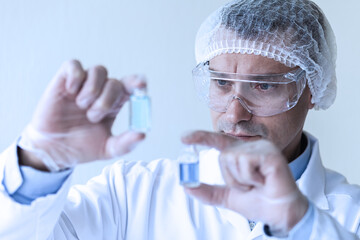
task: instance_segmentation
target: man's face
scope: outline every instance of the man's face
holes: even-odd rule
[[[302,131],[304,123],[308,110],[313,107],[310,90],[306,87],[296,106],[285,112],[269,117],[259,117],[251,114],[243,107],[239,101],[233,99],[226,112],[222,113],[211,110],[211,116],[214,130],[240,139],[246,141],[250,141],[262,138],[269,140],[279,147],[290,162],[300,154],[300,144]],[[222,54],[210,60],[210,69],[216,71],[243,74],[270,74],[285,73],[294,70],[274,60],[260,56],[243,54]]]

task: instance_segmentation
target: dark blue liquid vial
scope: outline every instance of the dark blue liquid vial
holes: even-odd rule
[[[199,186],[199,162],[198,155],[196,151],[194,146],[187,146],[182,153],[178,158],[179,166],[179,176],[180,184],[185,186],[188,187],[195,187]]]
[[[179,164],[180,176],[180,183],[185,186],[190,187],[195,187],[199,185],[199,162],[194,162],[196,163],[181,163]]]

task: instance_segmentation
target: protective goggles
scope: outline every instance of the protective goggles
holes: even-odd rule
[[[201,100],[205,101],[212,110],[219,112],[226,112],[233,100],[239,101],[244,108],[250,113],[257,116],[272,116],[287,111],[296,105],[306,85],[305,71],[299,68],[290,72],[282,74],[277,74],[257,75],[253,74],[245,75],[234,73],[229,73],[213,71],[209,69],[209,62],[198,64],[192,73],[196,89]]]

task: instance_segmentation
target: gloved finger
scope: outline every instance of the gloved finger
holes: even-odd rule
[[[112,136],[108,139],[106,143],[105,154],[108,158],[120,156],[125,154],[129,152],[135,148],[138,144],[140,142],[145,138],[145,134],[138,132],[128,131],[118,136]]]
[[[115,79],[108,79],[106,82],[100,95],[89,109],[88,108],[87,115],[89,121],[95,123],[100,121],[106,116],[115,116],[119,112],[120,108],[123,103],[128,97],[128,95],[124,87],[123,83]]]
[[[244,191],[247,191],[253,188],[253,184],[252,184],[247,181],[241,176],[240,171],[235,170],[232,168],[237,167],[231,162],[235,162],[235,160],[234,160],[225,155],[225,156],[221,154],[219,158],[219,163],[221,172],[224,180],[226,184],[227,185],[231,187],[235,187]]]
[[[217,206],[225,207],[238,212],[246,217],[249,217],[254,209],[254,203],[259,204],[261,203],[256,203],[257,197],[252,192],[247,190],[243,191],[242,189],[227,187],[229,186],[220,186],[212,185],[202,184],[196,188],[185,188],[185,192],[191,196],[196,198],[202,202],[206,204]]]
[[[204,184],[200,184],[198,187],[194,188],[188,188],[184,187],[185,192],[191,196],[195,197],[201,201],[206,204],[218,206],[224,206],[229,194],[229,188],[225,186],[220,186]]]
[[[228,147],[232,145],[236,142],[240,142],[240,140],[224,135],[224,134],[205,131],[195,131],[188,133],[181,138],[182,142],[185,144],[196,144],[203,145],[216,148],[217,149],[221,151]]]
[[[258,157],[250,154],[243,154],[239,152],[228,154],[224,153],[223,161],[225,166],[229,171],[232,176],[237,182],[248,186],[255,187],[255,186],[260,187],[264,182],[264,177],[260,171],[261,167]],[[233,155],[236,154],[236,156]]]
[[[78,106],[82,109],[87,109],[97,98],[101,93],[106,80],[107,80],[107,71],[105,67],[101,66],[97,66],[90,68],[87,72],[87,77],[76,99],[76,102]]]
[[[232,173],[229,168],[228,164],[226,160],[226,156],[220,154],[219,159],[219,164],[221,173],[223,178],[225,182],[228,186],[233,186],[238,184],[236,183],[240,182],[236,179],[234,177]]]
[[[80,89],[86,77],[86,73],[83,68],[81,64],[78,60],[72,60],[64,62],[60,70],[60,76],[66,80],[65,83],[65,87],[67,91],[71,94],[76,94]]]

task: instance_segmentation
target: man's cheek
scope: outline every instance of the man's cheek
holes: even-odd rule
[[[210,111],[210,114],[213,127],[214,131],[219,131],[220,129],[218,127],[218,122],[220,121],[221,115],[222,114],[212,111]]]

